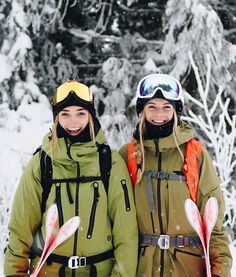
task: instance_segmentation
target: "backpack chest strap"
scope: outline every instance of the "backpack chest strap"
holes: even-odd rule
[[[152,186],[152,178],[163,179],[168,180],[172,180],[185,182],[186,180],[185,176],[180,175],[176,174],[172,174],[159,171],[160,172],[150,171],[144,171],[144,174],[142,175],[146,176],[147,180],[147,190],[149,202],[150,211],[153,213],[155,211],[155,207],[154,196]]]
[[[161,179],[168,180],[172,180],[184,182],[186,181],[186,177],[182,175],[174,174],[170,173],[166,173],[161,171],[155,172],[157,171],[144,171],[144,174],[143,175],[147,177],[149,176],[151,178]]]
[[[69,178],[53,179],[51,180],[51,184],[60,183],[69,183],[67,182],[72,183],[72,182],[79,183],[84,183],[97,181],[102,180],[102,177],[100,176],[79,176],[81,177],[73,178]]]

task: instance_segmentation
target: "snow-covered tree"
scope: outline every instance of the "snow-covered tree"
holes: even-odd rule
[[[235,200],[236,194],[236,187],[235,183],[236,179],[236,115],[231,116],[228,110],[230,99],[228,98],[224,102],[222,96],[225,87],[221,86],[217,90],[213,104],[209,99],[208,95],[209,95],[212,67],[210,59],[210,55],[206,55],[206,61],[207,73],[203,81],[200,72],[201,68],[198,68],[190,51],[189,53],[190,62],[195,74],[198,86],[198,94],[195,98],[186,92],[187,100],[188,98],[187,111],[187,115],[183,118],[194,125],[199,127],[201,131],[198,136],[212,155],[216,169],[222,182],[221,185],[226,201],[226,209],[225,224],[228,228],[231,235],[231,239],[235,240],[236,222],[236,217],[235,213],[236,209],[236,204]],[[193,107],[198,106],[198,114],[195,113]]]
[[[198,114],[202,114],[206,124],[201,124],[205,129],[199,133],[214,157],[215,164],[221,176],[227,207],[226,225],[235,229],[236,210],[235,205],[235,188],[233,178],[235,168],[232,142],[233,138],[231,131],[235,123],[233,106],[227,98],[235,99],[235,59],[234,30],[229,28],[225,31],[218,15],[222,18],[221,8],[233,15],[235,10],[232,1],[196,0],[162,0],[158,1],[128,0],[109,1],[51,0],[6,0],[0,2],[0,146],[0,220],[1,224],[0,253],[0,263],[7,235],[7,226],[13,193],[18,183],[21,172],[35,149],[40,143],[42,136],[50,126],[52,117],[48,99],[55,87],[68,79],[75,77],[89,85],[95,93],[95,103],[104,129],[109,142],[114,149],[129,140],[137,119],[135,112],[135,92],[138,81],[146,74],[154,72],[162,72],[169,73],[180,79],[184,87],[191,95],[198,103],[202,103],[197,92],[199,87],[187,53],[191,50],[193,58],[199,71],[203,94],[208,86],[207,104],[196,105],[192,115],[188,114],[195,128],[200,130],[195,119],[201,120]],[[228,169],[223,171],[217,166],[222,162],[224,150],[228,157],[222,163]],[[206,77],[208,73],[208,55],[211,63],[210,82]],[[217,133],[208,138],[209,126]],[[212,124],[206,120],[209,114],[213,116]],[[9,165],[13,165],[14,169],[9,175]],[[215,142],[220,143],[215,150],[213,146]],[[219,15],[208,4],[212,3]],[[223,6],[223,2],[232,3]],[[228,36],[231,43],[225,41]]]
[[[208,96],[213,101],[215,97],[215,92],[217,87],[224,87],[224,97],[229,95],[234,99],[236,99],[234,91],[236,84],[236,80],[233,73],[233,68],[236,58],[236,46],[225,40],[223,26],[217,13],[213,10],[208,1],[196,0],[168,0],[166,8],[166,16],[164,26],[167,33],[160,58],[164,60],[166,65],[161,66],[172,75],[176,76],[179,80],[182,77],[187,78],[192,70],[187,52],[191,51],[194,59],[199,69],[199,73],[201,77],[204,87],[206,85],[204,76],[207,74],[207,57],[209,56],[212,66],[210,88]]]

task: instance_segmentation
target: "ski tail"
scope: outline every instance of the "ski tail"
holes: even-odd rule
[[[211,277],[211,270],[209,254],[209,250],[207,250],[206,239],[205,228],[204,226],[205,222],[203,222],[199,211],[197,206],[194,201],[193,201],[190,199],[186,199],[185,202],[185,212],[188,220],[190,224],[196,232],[198,235],[201,241],[203,249],[204,254],[206,271],[206,275],[207,277]],[[209,211],[206,213],[209,214]]]
[[[218,203],[216,198],[214,197],[212,197],[208,199],[208,200],[205,207],[203,219],[203,225],[205,237],[206,253],[208,260],[209,267],[211,267],[210,264],[210,259],[209,250],[210,240],[211,234],[216,223],[218,216]]]
[[[41,264],[47,250],[53,238],[54,234],[54,232],[58,218],[58,212],[56,204],[52,204],[49,208],[46,217],[46,232],[45,243],[42,254],[33,271],[30,276],[35,277],[38,275],[39,271],[40,264]]]
[[[64,223],[58,231],[56,233],[55,227],[55,223],[57,220],[57,212],[55,212],[55,207],[50,207],[51,209],[50,208],[47,215],[46,224],[46,233],[45,246],[43,250],[43,252],[40,259],[36,265],[35,266],[33,271],[30,276],[31,277],[36,277],[39,273],[43,265],[49,256],[54,250],[57,247],[70,237],[72,235],[73,235],[78,228],[80,224],[80,217],[78,216],[73,217]]]

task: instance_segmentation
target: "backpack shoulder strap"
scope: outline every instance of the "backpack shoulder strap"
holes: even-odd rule
[[[42,195],[41,209],[42,213],[42,215],[45,211],[46,202],[51,189],[52,183],[52,161],[49,155],[48,156],[44,150],[41,150],[40,156],[40,160],[41,178],[41,185],[43,190]]]
[[[42,147],[43,146],[39,146],[35,151],[33,154],[33,156],[37,154],[37,153],[41,151]]]
[[[110,146],[105,144],[97,144],[99,155],[99,160],[101,176],[107,195],[108,193],[109,181],[110,175],[111,165],[112,167],[111,151]]]
[[[202,144],[198,140],[192,139],[186,143],[184,159],[183,171],[186,178],[186,180],[190,194],[191,199],[196,203],[197,201],[198,187],[199,181],[200,161],[202,150]]]
[[[128,143],[128,147],[127,152],[128,153],[127,164],[128,169],[131,179],[133,186],[135,186],[137,180],[137,176],[138,166],[135,156],[135,148],[134,141],[132,140]]]

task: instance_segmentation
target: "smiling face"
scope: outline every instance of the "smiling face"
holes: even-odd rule
[[[153,98],[155,99],[151,99],[145,106],[144,109],[144,113],[147,121],[152,124],[158,126],[160,126],[170,121],[173,117],[174,113],[174,109],[172,105],[167,100],[160,98]]]
[[[59,112],[59,123],[62,127],[68,134],[72,136],[76,136],[80,134],[84,129],[87,125],[89,121],[89,111],[79,106],[70,106],[65,108]]]

